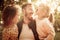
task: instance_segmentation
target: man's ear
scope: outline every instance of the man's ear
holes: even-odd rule
[[[25,14],[25,9],[22,9],[22,12],[24,16]]]
[[[25,9],[21,9],[23,10],[21,11],[25,13]]]

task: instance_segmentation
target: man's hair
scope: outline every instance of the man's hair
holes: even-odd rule
[[[22,9],[25,9],[27,7],[25,6],[32,5],[31,3],[27,3],[22,5]]]

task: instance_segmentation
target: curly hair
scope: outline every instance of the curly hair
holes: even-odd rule
[[[4,26],[7,26],[11,24],[13,19],[16,15],[17,11],[17,8],[13,6],[7,6],[3,11],[2,18]]]

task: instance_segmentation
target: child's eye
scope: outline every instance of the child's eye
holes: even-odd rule
[[[35,10],[38,11],[38,10],[39,9]]]

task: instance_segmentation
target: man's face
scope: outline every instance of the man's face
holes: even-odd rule
[[[32,5],[27,5],[25,9],[25,17],[27,17],[30,21],[32,18],[33,10]]]

